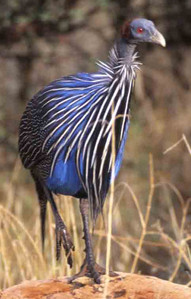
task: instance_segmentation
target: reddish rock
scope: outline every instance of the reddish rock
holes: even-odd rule
[[[83,277],[75,281],[71,284],[67,283],[67,279],[63,278],[46,280],[32,281],[26,281],[20,284],[4,290],[0,295],[0,299],[73,299],[71,298],[79,299],[86,298],[103,299],[106,276],[102,276],[102,284],[98,285],[93,283],[91,279]],[[107,295],[106,298],[111,299],[117,298],[124,299],[191,299],[191,289],[185,286],[176,284],[153,277],[134,274],[122,274],[124,275],[109,279]]]

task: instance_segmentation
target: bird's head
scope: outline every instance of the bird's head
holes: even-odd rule
[[[163,36],[156,28],[153,22],[149,20],[142,18],[136,18],[138,19],[135,19],[131,22],[125,22],[122,28],[121,34],[122,38],[126,39],[129,43],[133,43],[136,44],[140,42],[148,42],[152,43],[159,44],[164,47],[166,46],[166,42]]]

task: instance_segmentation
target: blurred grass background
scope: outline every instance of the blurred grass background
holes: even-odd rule
[[[144,64],[137,78],[131,109],[131,124],[122,167],[116,183],[114,205],[111,268],[120,271],[134,271],[152,275],[182,283],[189,283],[190,278],[187,272],[190,266],[189,247],[191,232],[191,216],[189,206],[191,195],[191,159],[190,155],[191,131],[191,101],[191,2],[187,0],[125,0],[97,0],[93,1],[83,0],[74,0],[8,1],[2,0],[0,4],[0,161],[0,287],[3,288],[26,279],[52,277],[58,275],[69,275],[79,270],[83,257],[80,221],[77,200],[61,197],[57,199],[62,214],[74,238],[76,249],[74,257],[75,262],[73,272],[68,269],[63,255],[61,263],[55,262],[54,245],[54,222],[49,210],[48,219],[45,259],[41,254],[39,211],[34,186],[29,174],[21,165],[18,156],[17,144],[19,120],[27,102],[38,90],[51,81],[62,76],[82,71],[90,72],[96,70],[95,59],[105,60],[123,21],[135,17],[145,17],[153,20],[166,39],[168,48],[142,44],[139,48],[140,59]],[[105,259],[106,236],[102,221],[99,218],[94,235],[97,259],[104,265]],[[184,133],[184,139],[164,156],[163,152],[182,138]],[[149,214],[148,225],[144,231],[146,209]],[[152,200],[151,210],[147,199]],[[149,164],[149,153],[152,153],[152,157]],[[141,241],[141,233],[145,241]],[[104,213],[107,215],[107,205]]]

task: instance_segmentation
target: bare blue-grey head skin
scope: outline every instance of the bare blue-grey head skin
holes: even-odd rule
[[[156,28],[153,22],[149,20],[142,18],[136,18],[138,19],[134,19],[131,23],[126,22],[123,27],[122,30],[122,38],[126,39],[126,42],[134,44],[137,44],[141,42],[145,42],[158,44],[164,47],[166,46],[166,42],[163,36]]]

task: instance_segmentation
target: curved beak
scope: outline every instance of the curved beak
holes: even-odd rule
[[[154,34],[154,35],[151,36],[151,39],[153,43],[159,44],[164,47],[166,47],[166,42],[164,37],[157,29]]]

